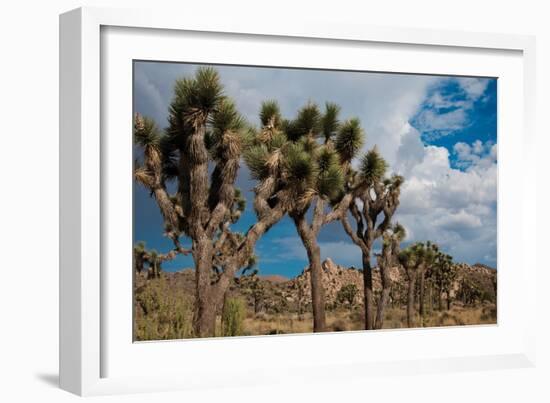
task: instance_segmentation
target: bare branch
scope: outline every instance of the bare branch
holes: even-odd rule
[[[228,208],[226,204],[222,202],[219,202],[211,213],[209,222],[207,223],[205,232],[207,237],[211,238],[218,227],[224,218],[227,212]]]
[[[367,253],[368,255],[368,249],[366,244],[363,239],[358,236],[358,235],[353,229],[346,215],[342,216],[340,220],[346,232],[350,237],[354,243],[360,247],[363,253]]]
[[[173,239],[173,242],[175,246],[175,251],[186,256],[190,254],[193,251],[190,249],[184,248],[181,244],[178,238],[177,237]]]
[[[322,224],[325,225],[331,222],[339,219],[345,215],[353,199],[352,193],[347,193],[342,199],[335,208],[326,215]]]

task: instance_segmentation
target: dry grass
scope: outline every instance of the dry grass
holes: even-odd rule
[[[256,315],[249,314],[244,323],[244,335],[288,334],[299,333],[312,333],[312,313],[301,314],[282,314],[270,315],[261,313]],[[434,311],[426,315],[423,322],[423,327],[431,327],[484,324],[496,324],[496,309],[491,304],[484,307],[471,308],[455,307],[448,311]],[[333,331],[363,330],[362,319],[364,314],[358,309],[351,312],[346,310],[327,312],[327,331]],[[386,310],[384,329],[406,328],[407,324],[405,308],[390,308]],[[422,327],[420,319],[417,314],[416,321],[418,327]]]

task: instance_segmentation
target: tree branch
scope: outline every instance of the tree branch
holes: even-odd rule
[[[325,216],[323,223],[325,225],[331,222],[339,219],[344,216],[348,209],[353,199],[353,195],[351,192],[346,194],[334,209]]]
[[[342,216],[340,220],[346,232],[350,237],[355,244],[359,246],[364,253],[368,254],[368,249],[366,244],[363,239],[358,236],[358,235],[353,229],[346,215]]]
[[[228,208],[225,203],[219,202],[211,213],[210,218],[206,226],[205,232],[207,237],[211,238],[216,230],[220,225],[220,224],[226,215]]]

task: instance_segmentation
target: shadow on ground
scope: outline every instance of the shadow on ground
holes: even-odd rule
[[[36,378],[40,380],[44,383],[50,386],[55,387],[59,387],[59,376],[58,374],[48,373],[38,373],[40,374],[35,374]]]

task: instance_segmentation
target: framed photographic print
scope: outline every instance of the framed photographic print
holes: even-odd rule
[[[81,9],[61,15],[61,150],[60,381],[63,388],[82,395],[254,384],[291,379],[296,374],[320,380],[328,369],[337,369],[337,376],[501,368],[531,366],[534,358],[532,310],[536,266],[525,234],[534,231],[532,201],[521,190],[531,186],[532,150],[533,41],[531,37],[318,24],[239,24],[213,19],[178,20],[169,14],[131,10]]]

